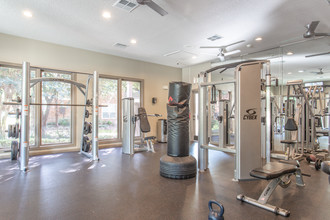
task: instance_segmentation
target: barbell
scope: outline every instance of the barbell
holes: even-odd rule
[[[83,107],[86,106],[92,106],[92,104],[54,104],[38,103],[30,103],[30,105],[43,106],[79,106],[77,107],[81,106]],[[21,105],[21,103],[13,102],[3,102],[3,105]],[[108,105],[99,105],[99,107],[108,107]]]

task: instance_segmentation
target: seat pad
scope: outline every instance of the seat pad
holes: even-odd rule
[[[141,108],[138,108],[138,113],[140,120],[140,126],[141,132],[146,133],[150,132],[150,126],[146,112],[146,111],[143,107],[139,107]]]
[[[271,162],[267,164],[260,168],[257,168],[251,171],[250,174],[253,178],[254,177],[261,179],[265,179],[267,180],[277,178],[283,175],[296,172],[297,168],[297,167],[293,165],[280,163],[276,162]]]
[[[298,142],[295,140],[282,140],[279,142],[286,144],[295,144]]]

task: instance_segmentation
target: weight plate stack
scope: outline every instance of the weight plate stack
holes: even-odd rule
[[[17,160],[18,152],[18,142],[16,141],[12,141],[11,144],[11,160]]]
[[[82,150],[85,152],[89,152],[90,148],[90,143],[91,145],[89,138],[86,136],[85,135],[83,139],[83,143]]]
[[[12,133],[13,129],[13,127],[12,129],[13,125],[8,125],[8,138],[11,138],[12,137]]]

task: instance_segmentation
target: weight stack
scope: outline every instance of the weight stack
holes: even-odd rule
[[[196,176],[196,159],[189,155],[189,102],[191,91],[191,84],[182,82],[171,82],[169,85],[169,92],[167,110],[168,137],[167,154],[161,157],[160,162],[160,175],[164,177],[176,179],[183,179],[192,178]]]

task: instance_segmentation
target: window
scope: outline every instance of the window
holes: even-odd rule
[[[72,106],[65,106],[57,105],[53,106],[49,105],[42,105],[41,126],[41,145],[54,144],[59,144],[72,143]],[[55,81],[56,82],[51,81],[49,82],[42,82],[42,96],[41,102],[44,104],[71,104],[72,96],[72,88],[71,84]],[[62,78],[67,79],[71,79],[71,75],[69,74],[58,73],[50,72],[42,72],[42,77]]]
[[[136,114],[138,113],[138,109],[141,105],[141,82],[135,81],[129,81],[123,80],[122,83],[122,98],[126,98],[130,97],[134,98],[134,113]],[[135,136],[140,136],[140,123],[141,122],[137,121],[135,129]]]
[[[9,115],[9,113],[14,112],[18,109],[20,110],[21,106],[19,105],[3,105],[3,102],[11,102],[17,99],[17,95],[21,97],[22,71],[20,68],[0,66],[0,152],[7,151],[10,149],[11,143],[14,139],[12,138],[8,138],[8,133],[4,131],[8,129],[8,125],[12,125],[16,123],[16,115]],[[35,106],[30,106],[30,117],[31,115],[30,124],[30,144],[31,146],[35,145]],[[35,91],[31,90],[32,102],[35,98]],[[31,77],[35,77],[35,71],[31,70]]]
[[[81,129],[75,125],[82,123],[79,115],[76,119],[75,114],[76,107],[66,105],[73,104],[78,104],[80,100],[76,102],[75,95],[76,90],[74,85],[62,81],[50,80],[35,84],[30,91],[31,99],[31,103],[38,103],[30,106],[30,148],[66,146],[76,145],[75,141],[81,134]],[[122,121],[121,113],[121,98],[134,97],[134,113],[138,114],[138,109],[142,104],[143,81],[118,78],[99,77],[99,105],[107,105],[107,107],[99,107],[99,139],[120,141],[121,137],[121,131],[120,129]],[[9,138],[7,133],[8,125],[16,123],[16,117],[8,113],[14,112],[22,106],[18,105],[3,105],[2,102],[11,102],[19,96],[21,97],[22,70],[21,65],[11,64],[6,64],[2,65],[0,61],[0,153],[5,152],[9,152],[13,138]],[[70,72],[40,69],[41,68],[31,67],[31,78],[60,78],[70,80],[75,80],[75,75]],[[135,136],[140,136],[139,120],[136,125]],[[78,81],[83,79],[79,73],[77,73]]]
[[[99,139],[118,139],[118,118],[117,114],[118,108],[118,80],[111,79],[105,78],[99,78],[99,105],[107,105],[107,107],[100,107],[99,128]]]

